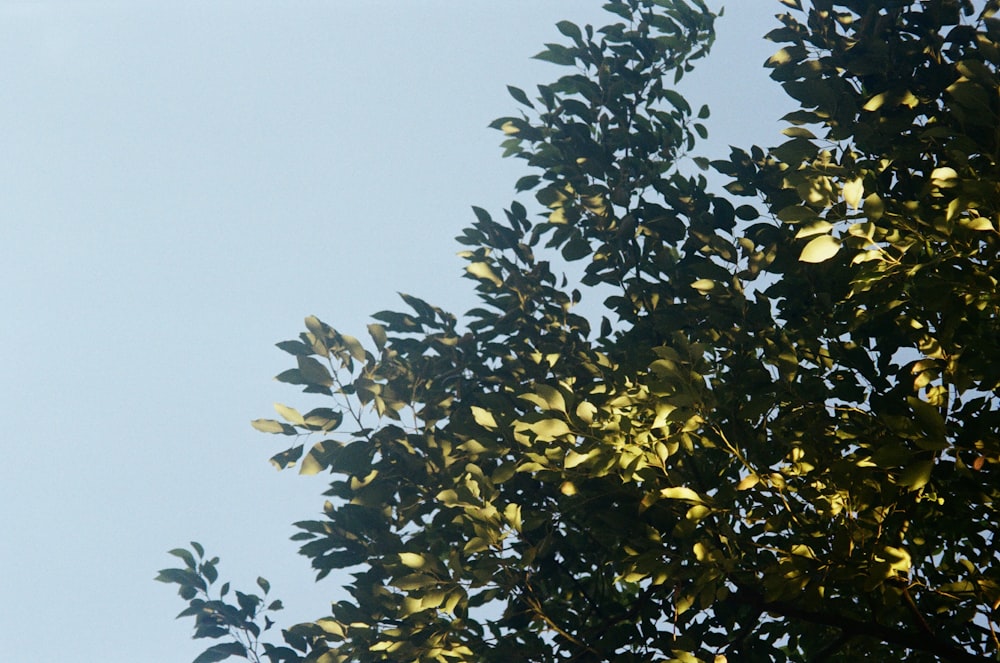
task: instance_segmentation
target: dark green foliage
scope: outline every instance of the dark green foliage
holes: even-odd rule
[[[331,615],[284,631],[287,647],[264,646],[272,661],[708,661],[996,661],[1000,578],[995,549],[1000,462],[1000,298],[997,224],[1000,220],[1000,23],[995,0],[977,10],[961,0],[792,2],[769,38],[783,46],[766,66],[802,108],[786,117],[788,140],[774,148],[733,149],[729,159],[711,162],[695,154],[709,110],[696,112],[671,87],[711,46],[713,16],[699,0],[617,0],[606,5],[621,20],[599,29],[560,22],[566,44],[550,44],[536,57],[575,69],[534,96],[509,88],[525,114],[498,119],[505,154],[523,159],[531,170],[515,187],[535,194],[540,216],[514,201],[500,218],[474,207],[475,222],[459,237],[481,303],[464,321],[406,294],[407,311],[377,313],[369,347],[311,317],[300,339],[279,344],[296,362],[279,379],[331,397],[336,405],[305,413],[279,405],[282,421],[256,420],[257,429],[295,438],[272,462],[333,475],[323,519],[297,523],[302,549],[320,576],[347,569],[349,598],[333,604]],[[164,571],[159,579],[178,583],[203,636],[249,633],[259,603],[204,610],[215,566],[176,550],[188,568]],[[687,166],[712,167],[729,181],[721,196]],[[580,261],[579,283],[562,276],[567,263]],[[249,655],[223,647],[206,656]]]
[[[261,577],[256,580],[264,596],[234,591],[236,604],[227,602],[230,586],[228,582],[222,585],[213,596],[212,586],[218,579],[218,557],[206,559],[203,547],[196,542],[191,542],[192,550],[174,549],[169,552],[184,561],[184,568],[162,569],[155,580],[179,585],[178,594],[190,604],[178,617],[192,617],[196,620],[194,638],[232,638],[232,642],[211,646],[196,659],[193,663],[213,663],[234,656],[261,661],[257,652],[261,633],[269,629],[273,623],[267,613],[282,610],[281,600],[265,601],[270,588],[268,581]],[[273,663],[284,660],[270,654],[277,650],[270,645],[262,645]],[[259,623],[262,617],[264,621],[263,628]],[[297,657],[286,660],[301,660]]]

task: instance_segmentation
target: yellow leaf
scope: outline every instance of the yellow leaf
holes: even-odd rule
[[[755,474],[751,474],[743,479],[738,483],[736,488],[738,491],[747,490],[753,487],[759,483],[759,476]]]
[[[865,198],[863,205],[863,211],[870,221],[877,221],[883,216],[885,207],[884,202],[876,193],[872,193]]]
[[[880,94],[873,96],[869,101],[864,104],[862,108],[867,111],[874,111],[881,107],[885,102],[887,97],[887,93],[880,93]]]
[[[473,417],[476,423],[486,429],[491,431],[497,429],[498,425],[492,413],[481,407],[477,406],[471,406]]]
[[[864,191],[863,179],[859,177],[851,181],[844,184],[843,191],[844,198],[847,204],[854,209],[859,209]]]
[[[955,187],[958,183],[953,180],[958,180],[958,174],[952,167],[940,167],[933,170],[931,174],[931,182],[933,186],[944,188]]]
[[[269,433],[281,433],[284,431],[283,424],[274,420],[262,419],[258,419],[251,421],[251,425],[258,431]]]
[[[281,404],[275,403],[274,406],[275,409],[281,417],[293,424],[302,425],[304,424],[304,417],[295,409]]]
[[[504,282],[498,277],[489,264],[482,262],[473,262],[466,267],[466,271],[477,278],[490,281],[499,288]]]
[[[799,259],[800,261],[810,263],[821,263],[831,258],[837,254],[841,246],[840,240],[828,235],[823,235],[810,240],[803,249]]]
[[[984,217],[975,217],[973,218],[963,219],[959,221],[960,225],[971,230],[980,231],[990,231],[994,230],[994,226],[988,218]]]
[[[422,568],[427,563],[421,554],[409,552],[399,553],[400,561],[409,568],[416,569]]]
[[[534,387],[536,393],[543,398],[546,406],[545,409],[562,413],[566,413],[566,404],[562,393],[557,389],[549,385],[543,384],[536,384]]]
[[[781,133],[790,137],[799,137],[809,139],[814,139],[817,137],[810,131],[802,127],[793,126],[782,129]],[[783,49],[776,54],[776,57],[787,49]],[[773,61],[775,56],[771,56]]]
[[[817,559],[813,551],[809,546],[802,544],[796,544],[791,546],[790,552],[793,555],[805,557],[813,560]]]
[[[911,556],[905,549],[888,546],[884,548],[885,555],[892,569],[897,571],[908,572],[911,567]]]
[[[585,454],[571,450],[567,452],[564,462],[564,469],[570,469],[575,468],[588,460],[597,454],[597,449],[593,449]]]
[[[581,401],[577,406],[575,412],[577,417],[587,424],[591,424],[597,411],[597,407],[588,401]]]
[[[716,285],[715,281],[706,278],[702,278],[691,283],[691,287],[697,290],[702,294],[706,294],[712,290]]]
[[[829,234],[833,227],[830,223],[824,220],[818,220],[804,226],[796,233],[795,237],[797,240],[822,234]]]
[[[343,638],[346,634],[342,625],[332,618],[321,618],[314,623],[327,633],[333,635]]]
[[[674,607],[675,609],[675,614],[679,615],[685,612],[693,605],[695,598],[694,596],[685,595],[677,599]]]
[[[685,519],[695,522],[700,522],[705,517],[711,513],[711,509],[701,504],[690,507],[685,515]]]
[[[326,466],[320,462],[312,450],[303,458],[299,473],[300,475],[309,476],[315,475],[324,470]]]
[[[771,56],[767,61],[767,65],[770,66],[786,64],[792,61],[792,56],[787,48],[782,48]]]
[[[543,441],[552,440],[567,434],[571,432],[566,423],[558,419],[554,419],[550,418],[541,420],[526,427],[535,433],[538,440]]]
[[[522,525],[521,508],[518,504],[511,503],[506,506],[503,512],[504,517],[506,520],[515,530],[520,531]]]
[[[688,500],[700,503],[703,501],[696,491],[686,487],[671,487],[669,488],[665,488],[660,491],[661,496],[668,499],[675,499]]]

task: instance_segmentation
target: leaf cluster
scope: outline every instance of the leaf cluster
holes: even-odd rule
[[[550,44],[536,57],[574,70],[531,96],[510,87],[523,113],[496,120],[505,152],[530,167],[515,188],[534,197],[538,214],[516,200],[497,218],[481,208],[458,240],[481,303],[463,321],[416,297],[402,295],[407,310],[376,313],[366,345],[310,316],[299,339],[278,344],[296,360],[278,379],[332,398],[332,406],[306,412],[277,405],[281,420],[256,420],[256,429],[292,438],[274,464],[332,476],[321,518],[296,523],[302,551],[321,577],[340,570],[351,578],[329,616],[287,629],[285,639],[307,661],[846,661],[860,656],[913,662],[995,660],[1000,582],[995,550],[1000,461],[1000,291],[998,281],[1000,66],[998,3],[929,0],[919,3],[815,0],[807,7],[791,0],[768,38],[782,45],[766,66],[801,109],[784,117],[786,141],[772,148],[733,148],[729,158],[710,162],[696,154],[709,109],[694,110],[671,88],[712,45],[714,16],[700,0],[615,0],[606,5],[615,22],[601,28],[560,22],[564,44]],[[710,189],[706,168],[727,178],[723,193]],[[190,567],[186,592],[200,591]]]
[[[260,650],[273,663],[299,660],[296,653],[289,648],[260,642],[261,633],[270,629],[274,623],[268,615],[284,608],[280,600],[266,601],[271,586],[265,578],[259,576],[256,583],[264,596],[233,590],[234,604],[227,597],[230,593],[230,582],[223,583],[215,593],[211,588],[218,580],[219,557],[206,558],[203,545],[191,541],[191,549],[178,548],[168,552],[184,562],[184,568],[170,568],[161,570],[155,579],[161,582],[178,585],[178,594],[190,604],[177,617],[194,617],[194,638],[227,639],[231,641],[209,646],[193,663],[213,663],[235,656],[246,658],[258,662],[262,661]]]

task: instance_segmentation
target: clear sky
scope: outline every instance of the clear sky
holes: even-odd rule
[[[184,606],[171,587],[152,581],[157,570],[176,562],[165,551],[196,539],[222,558],[222,576],[250,589],[260,573],[287,606],[280,625],[320,617],[339,595],[336,577],[315,584],[306,559],[297,556],[291,524],[320,511],[324,478],[276,472],[266,460],[283,441],[251,430],[250,419],[273,416],[273,402],[304,403],[296,389],[271,380],[291,359],[272,344],[296,336],[310,313],[358,337],[374,311],[398,306],[399,290],[459,313],[474,305],[453,239],[472,218],[470,204],[497,212],[511,200],[521,162],[500,159],[499,134],[485,127],[493,118],[518,111],[504,85],[528,89],[562,74],[559,68],[528,59],[556,39],[555,21],[602,24],[601,0],[407,1],[287,0],[0,0],[0,419],[5,423],[0,443],[0,659],[8,663],[187,663],[209,643],[190,641],[190,620],[172,620]],[[714,54],[683,84],[690,101],[712,105],[710,156],[723,157],[727,144],[778,143],[779,116],[792,107],[760,65],[777,47],[761,39],[782,7],[776,0],[729,0]]]

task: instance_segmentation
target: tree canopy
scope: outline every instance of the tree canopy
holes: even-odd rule
[[[200,546],[172,551],[185,567],[161,571],[160,580],[178,584],[199,637],[222,638],[198,663],[238,656],[271,662],[470,661],[849,661],[995,661],[1000,650],[997,502],[1000,497],[1000,236],[1000,1],[782,0],[770,39],[781,47],[764,65],[800,108],[784,117],[784,141],[772,148],[734,148],[727,159],[709,161],[698,152],[710,110],[694,108],[672,87],[712,45],[714,15],[701,0],[610,0],[608,26],[557,24],[564,38],[536,56],[572,71],[532,93],[509,87],[522,112],[492,123],[503,135],[504,154],[527,162],[516,192],[533,196],[494,215],[481,208],[458,239],[481,304],[460,318],[407,294],[405,310],[376,313],[365,343],[310,316],[300,337],[277,344],[295,360],[277,379],[330,398],[329,406],[304,412],[278,405],[279,420],[257,419],[253,427],[289,440],[272,463],[332,477],[321,517],[296,523],[301,550],[321,577],[337,571],[350,580],[327,616],[282,630],[281,643],[258,643],[280,602],[216,586],[216,562]]]

